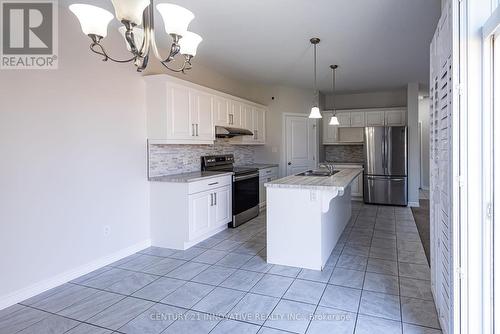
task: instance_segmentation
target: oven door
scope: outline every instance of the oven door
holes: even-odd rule
[[[259,173],[253,173],[253,174],[234,176],[233,179],[233,219],[232,226],[235,227],[257,216],[259,212]]]

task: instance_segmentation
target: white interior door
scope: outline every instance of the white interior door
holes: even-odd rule
[[[285,121],[286,171],[287,176],[299,173],[306,170],[316,168],[317,163],[316,158],[317,147],[316,136],[316,130],[317,128],[315,120],[309,119],[307,115],[299,116],[285,115]]]

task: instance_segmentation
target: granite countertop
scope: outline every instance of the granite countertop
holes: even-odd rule
[[[320,165],[323,164],[340,165],[363,165],[365,164],[364,161],[349,161],[351,162],[345,161],[341,162],[329,161],[324,161],[326,162],[321,162]]]
[[[237,165],[237,167],[253,168],[262,169],[270,168],[275,167],[279,167],[279,164],[275,164],[271,163],[268,164],[264,163],[249,163],[251,164],[247,164]]]
[[[179,183],[183,183],[194,182],[207,179],[229,175],[233,175],[233,172],[225,172],[203,171],[195,171],[197,172],[192,172],[176,174],[160,176],[153,177],[149,178],[149,181],[154,182],[162,182]]]
[[[363,169],[359,168],[348,168],[346,169],[342,169],[337,173],[330,177],[318,176],[299,176],[295,175],[289,176],[266,183],[265,186],[271,188],[291,188],[317,190],[334,190],[343,191],[359,174],[363,172]]]

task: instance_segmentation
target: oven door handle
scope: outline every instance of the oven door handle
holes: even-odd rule
[[[253,178],[257,177],[258,179],[259,175],[260,174],[256,173],[254,174],[247,175],[241,176],[236,177],[235,175],[234,180],[235,182],[239,181]]]

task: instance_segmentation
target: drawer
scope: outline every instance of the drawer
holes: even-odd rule
[[[200,192],[207,191],[232,184],[232,175],[226,175],[226,176],[210,178],[203,180],[189,183],[189,187],[188,194],[192,194]]]
[[[276,167],[271,167],[269,168],[261,169],[259,170],[259,174],[260,178],[266,178],[272,176],[277,176],[278,170],[278,168]]]

